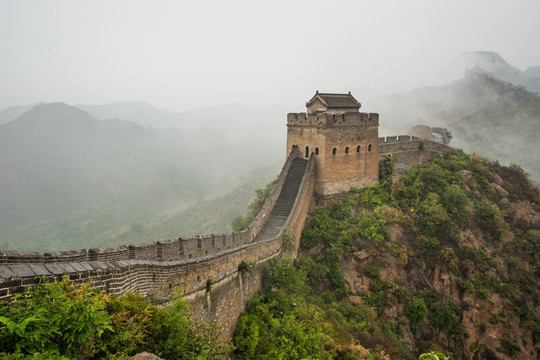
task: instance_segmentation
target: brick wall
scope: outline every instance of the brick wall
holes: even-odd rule
[[[192,317],[195,321],[210,320],[219,320],[225,336],[232,336],[237,318],[248,300],[261,286],[262,272],[268,260],[276,256],[283,256],[285,227],[298,240],[311,202],[314,179],[314,159],[309,161],[292,211],[284,227],[276,238],[251,243],[253,231],[262,227],[279,195],[295,153],[286,162],[275,187],[263,208],[263,215],[256,218],[248,230],[239,233],[215,234],[101,249],[82,250],[40,254],[36,253],[0,252],[0,300],[7,300],[15,295],[24,293],[31,287],[41,284],[44,278],[54,282],[66,276],[74,283],[83,283],[91,281],[92,285],[109,293],[121,295],[129,291],[137,291],[158,304],[166,304],[175,288],[181,287],[192,305]],[[244,261],[257,264],[256,269],[251,273],[240,273],[237,266]],[[206,285],[209,278],[213,278],[213,290],[207,294]],[[295,257],[296,242],[287,255]]]

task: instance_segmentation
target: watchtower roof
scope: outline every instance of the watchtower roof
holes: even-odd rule
[[[318,101],[322,102],[326,107],[328,109],[338,108],[343,109],[343,108],[358,109],[361,107],[361,104],[354,98],[350,92],[347,94],[319,93],[318,90],[312,99],[306,103],[306,107],[309,107]]]

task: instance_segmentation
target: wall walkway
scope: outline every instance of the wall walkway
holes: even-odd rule
[[[129,291],[137,291],[159,304],[167,303],[175,288],[182,287],[190,304],[194,320],[219,320],[225,336],[231,336],[236,324],[236,320],[249,298],[261,288],[262,272],[268,260],[277,256],[295,256],[297,246],[283,247],[292,238],[299,238],[312,198],[314,177],[313,160],[300,159],[294,151],[288,158],[268,199],[263,208],[247,230],[238,233],[216,234],[102,249],[81,250],[40,254],[32,253],[0,251],[0,299],[8,299],[15,295],[26,292],[30,287],[40,284],[45,277],[51,282],[66,276],[74,283],[83,283],[91,280],[93,285],[111,294],[122,295]],[[257,264],[254,272],[242,273],[238,268],[241,262]],[[207,282],[212,282],[212,290],[207,292]]]
[[[92,285],[111,294],[121,295],[131,291],[137,291],[157,304],[167,304],[175,288],[181,287],[191,305],[192,318],[197,321],[216,320],[220,323],[224,337],[232,337],[238,317],[253,294],[261,288],[262,275],[268,261],[275,257],[296,256],[301,232],[313,199],[313,190],[315,178],[313,153],[309,160],[303,159],[295,148],[287,159],[273,189],[261,211],[247,229],[239,233],[215,234],[101,249],[80,250],[59,252],[39,253],[0,251],[0,300],[7,300],[15,295],[25,293],[30,287],[41,284],[44,278],[54,281],[66,276],[74,283],[83,283],[91,281]],[[398,158],[397,165],[410,166],[424,162],[437,155],[452,150],[447,146],[406,135],[379,139],[379,156],[389,154]],[[240,272],[239,265],[243,262],[256,264],[253,272]],[[207,291],[207,282],[212,284],[211,291]]]

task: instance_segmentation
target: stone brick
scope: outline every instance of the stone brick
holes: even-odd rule
[[[70,263],[70,264],[75,270],[79,272],[83,272],[87,270],[81,263],[77,262],[72,262],[74,263]]]
[[[58,267],[59,266],[63,269],[66,274],[77,272],[77,270],[72,266],[68,263],[58,263]]]
[[[26,277],[35,276],[34,272],[33,272],[27,264],[19,264],[15,265],[9,265],[9,267],[14,274],[18,277]]]
[[[0,265],[0,278],[8,279],[16,276],[7,265]]]
[[[22,283],[22,281],[18,279],[16,280],[12,280],[1,283],[2,288],[10,288],[20,286]]]
[[[22,280],[22,285],[37,285],[41,282],[39,277],[30,277]]]
[[[92,271],[93,269],[93,267],[88,263],[90,262],[84,261],[83,262],[79,262],[79,265],[84,268],[84,269],[88,271]]]
[[[51,263],[49,264],[45,264],[45,266],[49,272],[55,275],[62,275],[64,274],[64,270],[56,264],[55,263]]]
[[[47,269],[44,264],[29,264],[29,266],[34,273],[39,276],[50,275],[52,274],[47,270]]]

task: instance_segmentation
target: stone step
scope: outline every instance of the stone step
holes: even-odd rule
[[[254,241],[258,241],[271,238],[278,235],[290,213],[294,204],[308,161],[307,159],[295,158],[290,167],[281,191],[268,219]]]

